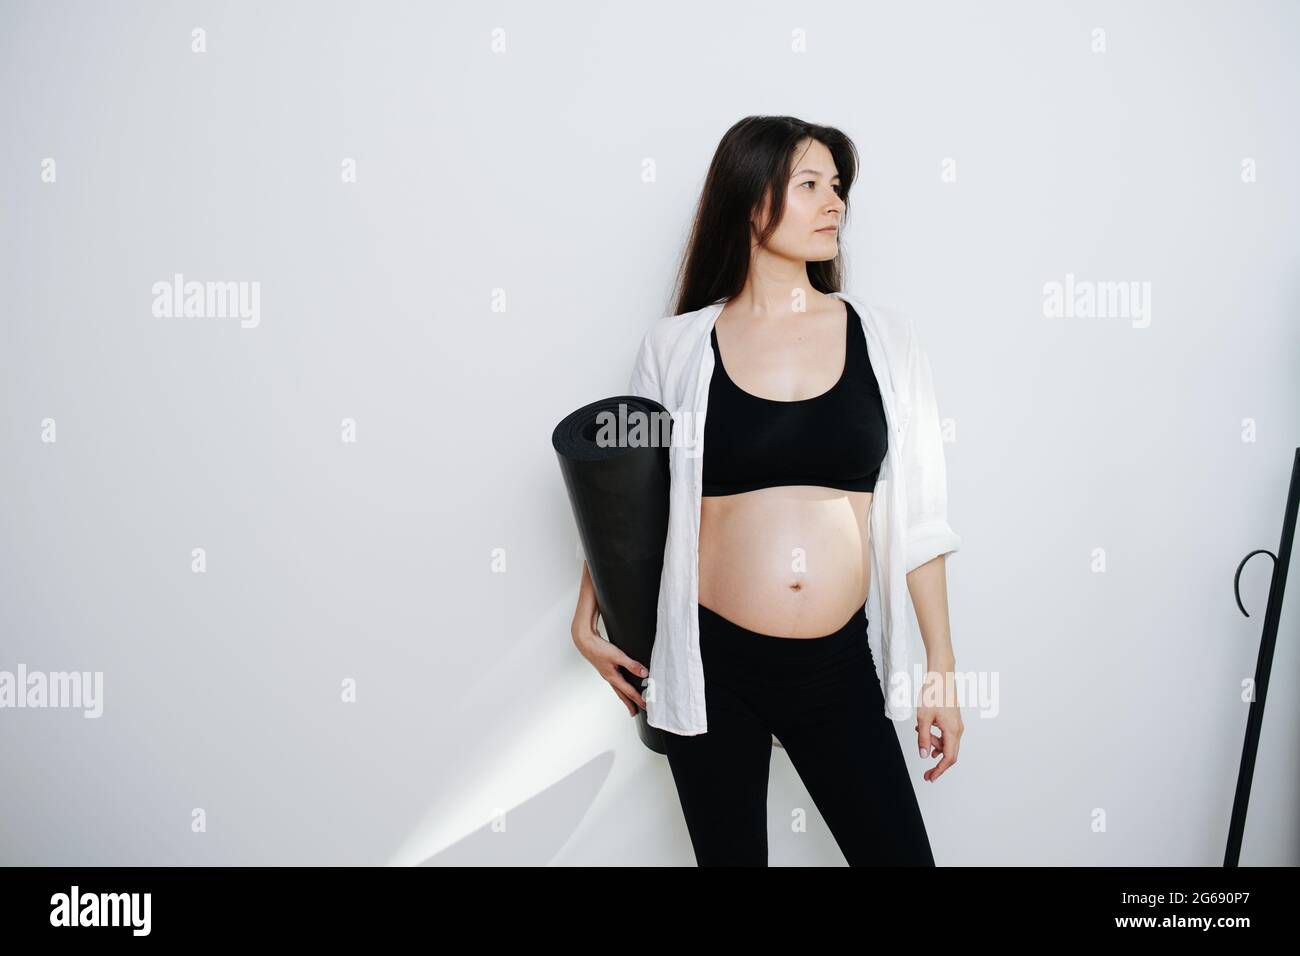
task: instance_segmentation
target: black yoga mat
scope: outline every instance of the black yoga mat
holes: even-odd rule
[[[633,659],[649,668],[657,620],[657,608],[669,514],[671,416],[662,405],[646,398],[624,395],[593,402],[569,414],[555,427],[552,438],[593,583],[607,637]],[[649,726],[644,709],[637,709],[638,735],[650,749],[663,754],[662,730]],[[620,668],[622,677],[644,694],[643,678]],[[639,435],[632,427],[640,421]]]

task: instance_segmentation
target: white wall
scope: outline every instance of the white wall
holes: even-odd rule
[[[0,277],[7,306],[0,349],[0,669],[103,672],[103,716],[53,709],[0,710],[3,863],[80,864],[470,862],[692,864],[667,762],[640,746],[623,706],[574,650],[568,632],[578,581],[576,534],[549,438],[554,423],[579,404],[622,391],[643,328],[668,308],[671,279],[708,161],[722,132],[747,113],[792,114],[845,129],[864,156],[847,236],[850,290],[916,314],[955,439],[948,447],[951,518],[965,545],[948,563],[957,664],[999,677],[998,716],[967,709],[959,764],[933,785],[908,757],[939,864],[1218,865],[1222,858],[1267,587],[1267,561],[1250,566],[1244,619],[1232,601],[1232,571],[1251,548],[1275,549],[1300,421],[1298,293],[1296,5],[1289,3],[930,3],[26,4],[0,11]],[[1297,864],[1296,768],[1298,570],[1283,620],[1242,863]],[[783,752],[774,753],[771,801],[772,863],[843,863]],[[175,275],[261,284],[259,320],[154,317],[152,285]],[[1048,318],[1044,284],[1076,281],[1150,284],[1150,316]],[[787,833],[795,809],[809,809],[809,833]],[[342,419],[356,419],[356,442],[340,441]],[[193,548],[206,549],[207,572],[191,571]]]

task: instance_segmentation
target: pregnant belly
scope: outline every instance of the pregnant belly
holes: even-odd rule
[[[702,499],[699,556],[699,603],[741,626],[758,633],[797,638],[819,637],[835,632],[866,602],[870,575],[869,516],[872,494],[807,486],[788,486]]]

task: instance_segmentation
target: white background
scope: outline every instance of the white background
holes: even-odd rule
[[[845,238],[849,290],[915,315],[955,437],[947,450],[951,521],[964,545],[947,563],[957,667],[999,676],[998,716],[967,709],[959,765],[928,785],[910,726],[899,726],[938,864],[1218,865],[1222,858],[1270,572],[1258,558],[1242,581],[1249,620],[1235,608],[1231,575],[1248,550],[1276,547],[1300,421],[1297,5],[1274,3],[207,3],[7,3],[0,14],[0,517],[0,669],[103,671],[104,716],[89,721],[73,710],[0,710],[0,862],[54,864],[303,863],[693,864],[667,762],[641,745],[626,712],[568,637],[580,570],[575,529],[549,438],[555,423],[580,404],[623,391],[646,324],[669,310],[673,274],[712,151],[729,125],[747,114],[791,114],[844,129],[863,157]],[[1297,569],[1291,573],[1242,863],[1297,864]],[[769,799],[772,865],[844,863],[784,753],[776,750]],[[152,316],[152,283],[186,278],[261,282],[261,322]],[[1151,283],[1151,320],[1045,317],[1043,285],[1075,279]],[[191,572],[192,549],[206,549],[207,573]],[[356,443],[340,441],[342,419],[356,419]],[[43,419],[57,421],[57,443],[41,441]]]

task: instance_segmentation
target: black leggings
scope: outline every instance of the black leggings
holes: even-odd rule
[[[665,733],[666,751],[698,865],[768,865],[767,796],[773,734],[785,750],[850,866],[935,866],[931,848],[893,722],[884,713],[884,699],[868,644],[865,607],[834,633],[816,638],[779,637],[750,631],[699,604],[700,644],[706,683],[707,733],[690,736]]]

